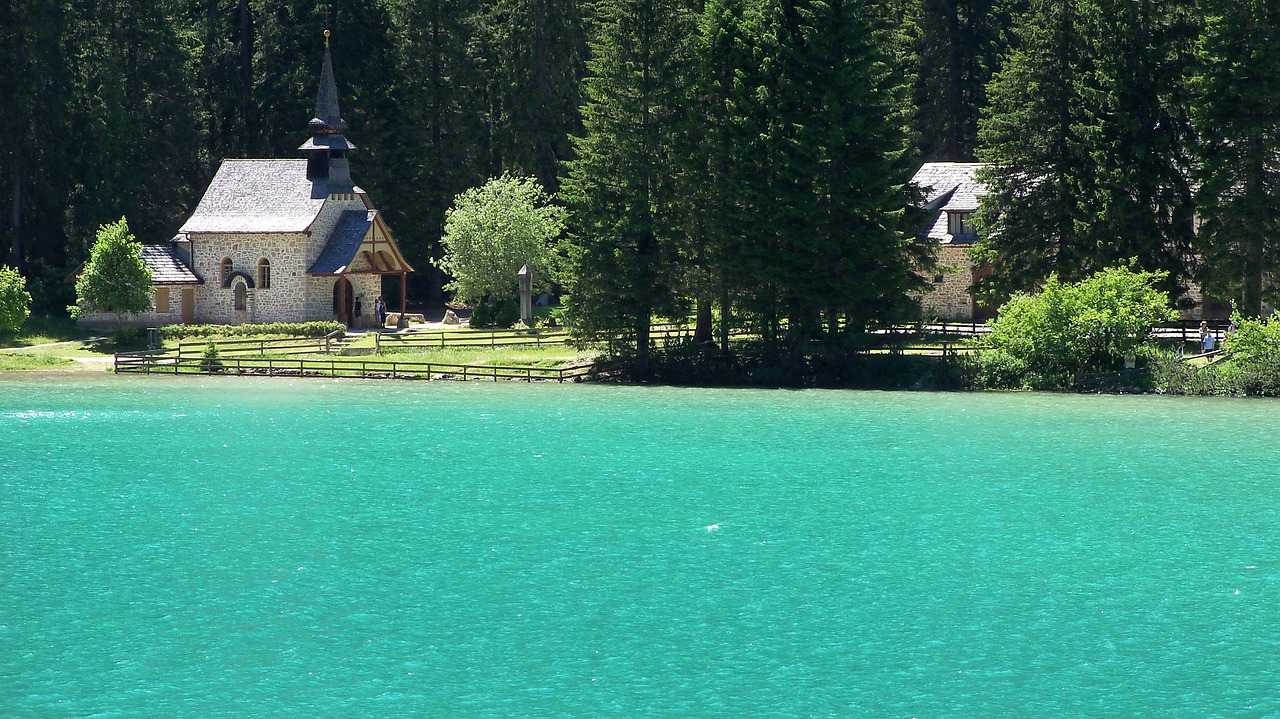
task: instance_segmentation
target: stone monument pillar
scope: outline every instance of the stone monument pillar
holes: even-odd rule
[[[532,308],[532,273],[528,266],[524,264],[518,273],[519,283],[519,297],[521,322],[527,327],[533,327]]]

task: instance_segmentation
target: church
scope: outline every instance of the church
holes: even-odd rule
[[[299,147],[302,159],[225,159],[193,212],[167,244],[143,246],[143,258],[152,269],[154,289],[151,311],[129,316],[130,325],[158,325],[179,323],[230,324],[336,320],[354,328],[374,326],[374,301],[381,296],[384,276],[400,277],[400,309],[403,314],[406,275],[413,270],[402,255],[389,228],[365,191],[352,182],[347,154],[357,149],[344,135],[347,125],[340,114],[327,30],[326,44],[314,117],[308,124],[309,139]],[[104,324],[114,320],[114,313],[94,313],[83,316],[82,324]]]

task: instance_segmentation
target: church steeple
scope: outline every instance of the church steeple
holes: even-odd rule
[[[330,31],[325,29],[325,50],[314,116],[308,124],[309,139],[299,149],[308,154],[307,177],[313,181],[327,180],[329,193],[350,192],[353,184],[350,175],[346,152],[356,149],[342,134],[347,128],[346,122],[341,118],[329,44]]]

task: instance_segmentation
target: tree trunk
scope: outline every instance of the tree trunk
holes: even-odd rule
[[[8,253],[12,266],[20,271],[24,269],[22,234],[23,215],[22,210],[22,185],[21,154],[19,153],[14,156],[15,164],[13,169],[12,188],[12,200],[10,224],[10,236],[11,242]]]
[[[694,344],[706,344],[714,342],[713,333],[713,323],[712,302],[710,298],[700,294],[696,301],[696,320],[693,340]]]

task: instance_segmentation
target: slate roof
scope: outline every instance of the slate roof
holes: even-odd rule
[[[215,232],[240,233],[302,232],[310,228],[328,194],[327,181],[312,181],[306,178],[307,163],[306,159],[236,159],[223,162],[194,212],[180,229],[179,233],[210,233]]]
[[[351,264],[378,214],[376,210],[361,211],[357,210],[347,210],[342,213],[325,247],[318,258],[306,272],[312,275],[334,275],[342,271]]]
[[[925,209],[931,212],[923,235],[943,243],[960,242],[972,242],[975,238],[971,236],[956,238],[949,233],[948,212],[972,212],[978,210],[978,198],[985,193],[985,189],[975,178],[976,171],[982,167],[984,163],[960,163],[938,162],[923,164],[912,179],[912,183],[923,190],[926,202]]]
[[[143,259],[151,270],[153,283],[159,285],[184,284],[203,284],[202,280],[185,264],[172,245],[143,244],[141,254]]]

